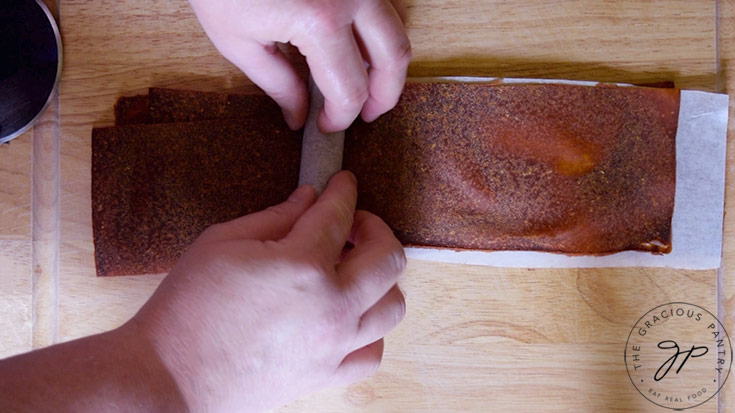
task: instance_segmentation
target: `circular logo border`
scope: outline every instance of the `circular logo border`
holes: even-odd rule
[[[689,409],[700,406],[710,400],[719,393],[724,386],[730,374],[733,361],[733,356],[732,343],[729,335],[724,326],[716,316],[706,309],[698,305],[686,302],[678,301],[676,302],[671,302],[659,305],[649,310],[638,319],[633,326],[627,338],[624,353],[624,363],[626,368],[626,372],[633,386],[643,398],[656,405],[663,408],[679,411]],[[648,314],[661,307],[675,305],[678,304],[683,304],[699,308],[711,316],[719,325],[721,327],[727,338],[730,352],[730,361],[726,376],[719,385],[716,392],[715,392],[708,398],[697,404],[691,406],[675,408],[661,405],[650,399],[644,395],[633,380],[630,373],[627,360],[628,347],[630,340],[630,338],[639,322],[645,318]]]

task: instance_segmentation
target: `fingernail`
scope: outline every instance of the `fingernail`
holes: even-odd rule
[[[376,120],[379,116],[378,114],[372,114],[368,115],[367,112],[363,111],[363,112],[361,115],[362,120],[365,122],[370,123]]]
[[[302,203],[309,199],[314,190],[314,188],[310,185],[306,184],[299,187],[288,197],[288,202],[298,203]]]
[[[318,131],[322,134],[326,135],[332,132],[322,126],[322,122],[318,121],[317,120],[317,125]]]
[[[347,172],[350,178],[354,185],[357,185],[357,179],[353,172],[352,172],[348,170],[345,172]]]
[[[324,134],[328,134],[333,133],[338,131],[340,129],[335,129],[333,124],[329,119],[327,113],[323,107],[317,119],[317,127],[320,133]]]
[[[284,120],[285,120],[289,128],[294,131],[299,129],[296,124],[295,120],[291,114],[285,111],[283,111]]]

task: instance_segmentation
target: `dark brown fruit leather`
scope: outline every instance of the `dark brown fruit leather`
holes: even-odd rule
[[[99,128],[93,130],[92,189],[92,212],[97,275],[128,275],[167,272],[200,232],[212,224],[233,219],[284,201],[297,186],[301,147],[299,134],[289,130],[277,112],[271,118],[237,122],[217,121]]]
[[[359,184],[359,207],[383,217],[404,244],[481,250],[535,250],[568,253],[596,254],[630,250],[664,253],[671,250],[671,219],[673,214],[676,168],[675,143],[679,105],[678,89],[628,88],[607,86],[589,87],[552,84],[528,85],[506,85],[414,83],[407,86],[396,108],[371,124],[357,122],[346,136],[344,166],[356,174]]]
[[[396,108],[373,123],[356,122],[345,134],[344,167],[358,175],[359,207],[383,217],[404,244],[459,249],[502,250],[531,250],[593,255],[632,250],[666,253],[670,251],[676,168],[675,140],[679,106],[679,90],[669,89],[534,84],[518,85],[443,83],[408,83]],[[121,99],[116,106],[116,124],[137,125],[93,130],[93,223],[98,276],[166,272],[204,227],[259,210],[283,201],[297,185],[300,156],[300,132],[289,131],[278,108],[269,98],[259,95],[233,95],[152,88],[148,96]]]

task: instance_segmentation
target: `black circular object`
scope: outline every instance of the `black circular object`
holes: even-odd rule
[[[1,0],[0,5],[0,143],[6,142],[18,136],[31,127],[47,106],[59,80],[61,69],[61,43],[58,28],[53,17],[41,0]]]

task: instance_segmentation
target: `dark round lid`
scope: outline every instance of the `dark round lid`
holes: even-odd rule
[[[0,143],[11,140],[30,128],[46,107],[59,78],[61,65],[61,44],[56,24],[51,14],[40,0],[1,0],[0,5]]]

